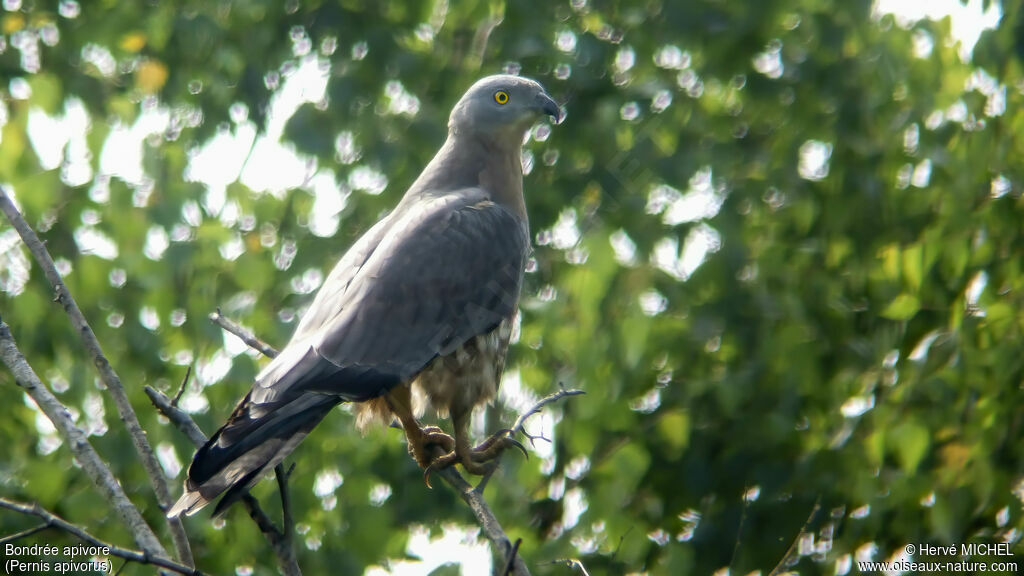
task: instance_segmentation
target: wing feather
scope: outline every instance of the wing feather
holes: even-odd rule
[[[290,344],[258,377],[251,398],[256,403],[287,401],[306,391],[335,395],[346,401],[361,401],[381,395],[394,386],[413,377],[438,355],[445,355],[473,337],[488,332],[515,312],[529,245],[526,224],[505,208],[488,200],[482,190],[468,189],[402,206],[370,232],[339,262],[310,306]]]

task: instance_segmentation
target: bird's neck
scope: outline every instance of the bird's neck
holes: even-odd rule
[[[521,140],[474,135],[452,133],[412,187],[409,192],[431,191],[442,192],[463,188],[476,187],[488,193],[493,201],[511,210],[525,220],[526,214],[523,192],[523,181],[521,155]]]

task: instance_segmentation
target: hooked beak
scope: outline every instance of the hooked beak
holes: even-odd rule
[[[535,101],[535,108],[539,111],[553,118],[556,125],[560,122],[562,118],[561,110],[557,103],[548,95],[543,92],[537,94]]]

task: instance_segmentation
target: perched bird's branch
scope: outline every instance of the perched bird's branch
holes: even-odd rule
[[[515,560],[517,557],[518,550],[522,542],[522,538],[517,538],[510,551],[504,568],[502,572],[502,576],[510,576],[513,574],[513,570],[515,566]]]
[[[162,414],[198,448],[203,446],[207,440],[206,436],[188,414],[173,404],[172,400],[164,394],[148,385],[144,387],[145,392],[153,404]]]
[[[270,543],[279,564],[285,576],[301,576],[302,573],[297,561],[292,543],[291,532],[286,532],[277,528],[269,517],[262,511],[256,498],[247,493],[242,499],[243,504],[246,508],[247,512]],[[280,466],[275,468],[280,488],[284,493],[287,489],[287,475],[283,473]],[[282,501],[283,517],[283,524],[288,530],[291,525],[290,512]]]
[[[590,576],[590,574],[583,563],[577,559],[567,558],[557,559],[545,564],[556,565],[563,565],[572,568],[578,569],[583,576]]]
[[[258,351],[269,358],[274,358],[278,355],[278,351],[269,344],[255,336],[252,332],[227,317],[223,316],[219,308],[208,316],[210,321],[219,326],[226,331],[238,337],[251,348]]]
[[[68,410],[41,381],[18,348],[7,324],[0,318],[0,357],[14,376],[15,381],[32,399],[53,424],[63,440],[83,469],[121,518],[134,536],[136,542],[150,558],[166,558],[167,554],[157,538],[138,510],[128,498],[117,479],[90,443],[86,435],[73,421]]]
[[[769,574],[769,576],[780,576],[788,572],[790,567],[794,565],[799,558],[799,544],[804,534],[808,533],[809,528],[820,510],[822,497],[818,494],[807,519],[783,557],[776,566]]]
[[[242,498],[242,502],[250,516],[271,546],[282,570],[286,576],[301,576],[301,571],[296,560],[292,544],[293,524],[290,509],[290,501],[287,496],[287,480],[290,472],[285,472],[281,465],[275,467],[282,499],[283,529],[279,529],[261,508],[257,499],[248,493]],[[176,406],[172,400],[162,392],[146,385],[145,391],[155,407],[162,414],[198,448],[206,443],[207,437],[188,414]]]
[[[566,397],[586,394],[585,391],[577,389],[566,389],[562,386],[558,391],[543,398],[535,404],[527,411],[520,415],[510,429],[510,436],[514,437],[520,433],[522,433],[533,442],[537,438],[525,432],[525,423],[528,418],[540,412],[544,407],[561,399]]]
[[[445,482],[449,484],[469,507],[485,535],[491,543],[495,551],[505,558],[506,566],[511,563],[511,569],[503,573],[511,576],[530,576],[530,573],[522,557],[518,555],[518,547],[513,545],[483,495],[482,485],[475,488],[462,476],[454,466],[449,466],[436,472]]]
[[[99,539],[73,524],[35,504],[29,504],[15,501],[0,497],[0,508],[43,519],[44,523],[32,529],[0,539],[4,543],[11,542],[49,528],[58,528],[76,537],[89,545],[106,549],[107,555],[142,564],[153,565],[180,574],[192,576],[200,576],[204,574],[196,569],[167,559],[163,557],[155,557],[147,552],[143,552],[122,548]]]
[[[0,208],[17,231],[39,265],[54,291],[56,301],[60,302],[93,361],[101,379],[113,399],[120,418],[124,423],[151,483],[159,504],[165,511],[172,503],[172,498],[161,468],[133,409],[119,377],[104,354],[97,338],[57,270],[52,258],[41,241],[14,204],[4,187],[0,187]],[[174,542],[178,558],[189,565],[193,563],[192,555],[186,533],[179,518],[168,518],[167,522]]]
[[[519,540],[513,545],[482,494],[491,475],[485,475],[476,487],[469,483],[453,465],[436,471],[456,492],[470,508],[486,536],[496,550],[501,550],[505,558],[505,574],[511,576],[529,576],[529,570],[518,552]],[[209,316],[211,321],[240,338],[251,347],[271,358],[277,357],[278,351],[243,327],[222,315],[219,310]],[[538,413],[546,406],[566,397],[584,394],[582,390],[560,388],[560,390],[542,399],[520,416],[509,430],[509,435],[514,436],[521,432],[525,434],[524,425],[529,417]],[[171,409],[170,402],[162,393],[147,387],[147,392],[152,400],[156,394],[164,399],[159,405],[154,398],[154,404],[177,426],[190,436],[188,430],[195,425],[187,414],[176,409],[177,413],[166,411],[164,405]],[[282,493],[282,504],[286,502],[281,466],[276,469]],[[276,536],[289,538],[286,516],[286,532],[283,534],[270,524]],[[258,505],[250,495],[245,500],[247,506]],[[250,509],[250,514],[263,531],[263,526]],[[286,482],[288,474],[283,474]],[[439,452],[441,447],[435,447]]]
[[[299,576],[297,561],[294,556],[293,537],[295,532],[293,517],[291,511],[291,501],[288,489],[288,481],[295,466],[294,462],[286,472],[282,463],[274,467],[279,490],[282,508],[282,527],[278,534],[279,543],[273,544],[282,550],[290,561],[296,568],[296,572],[290,574],[286,569],[286,576]]]

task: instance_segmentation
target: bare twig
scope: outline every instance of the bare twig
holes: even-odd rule
[[[302,572],[297,562],[291,540],[283,531],[278,529],[270,518],[262,511],[256,498],[247,493],[242,500],[248,513],[270,544],[278,560],[279,565],[286,576],[301,576]]]
[[[278,351],[270,345],[257,337],[250,331],[241,325],[222,315],[219,307],[215,312],[210,314],[209,318],[212,322],[228,332],[240,338],[245,344],[270,358],[274,358],[278,355]]]
[[[295,467],[294,461],[287,471],[284,470],[283,464],[278,464],[275,468],[275,472],[278,484],[282,507],[282,532],[285,538],[290,541],[294,533],[294,522],[291,513],[291,500],[286,486]]]
[[[541,399],[528,410],[520,415],[510,429],[508,433],[509,438],[513,438],[517,435],[521,433],[527,437],[533,446],[535,440],[540,439],[550,442],[550,439],[540,436],[535,436],[530,434],[525,431],[525,424],[527,419],[534,415],[539,413],[544,407],[563,398],[573,396],[585,394],[584,391],[576,389],[566,389],[560,386],[558,391]],[[492,467],[488,472],[484,474],[478,482],[476,490],[482,493],[496,470],[496,467]]]
[[[621,548],[625,538],[633,529],[634,527],[632,524],[620,537],[618,542],[609,559],[610,561],[614,561]]]
[[[590,575],[585,566],[580,560],[572,558],[561,558],[563,559],[558,559],[545,563],[551,565],[560,564],[572,568],[579,569],[583,576],[590,576]]]
[[[514,565],[514,561],[517,556],[519,548],[522,542],[522,538],[517,538],[508,554],[508,557],[503,570],[500,576],[511,576]]]
[[[56,300],[60,302],[93,361],[104,384],[113,399],[119,415],[137,451],[161,507],[166,510],[172,503],[170,493],[161,468],[133,409],[119,377],[110,364],[103,352],[100,344],[89,324],[65,285],[48,251],[13,203],[4,187],[0,187],[0,207],[41,268],[55,293]],[[188,564],[194,563],[184,526],[178,518],[167,518],[167,522],[174,542],[178,558]]]
[[[806,532],[820,509],[821,501],[821,495],[819,494],[808,517],[790,546],[786,553],[777,565],[769,574],[769,576],[779,576],[787,571],[788,566],[798,553],[798,545],[801,538]]]
[[[205,435],[186,412],[174,405],[173,401],[161,392],[147,385],[144,388],[146,394],[157,409],[175,425],[196,447],[200,447],[204,445],[207,439]]]
[[[27,537],[51,527],[49,523],[44,523],[35,527],[13,534],[0,538],[0,545],[19,540]]]
[[[745,483],[743,495],[743,508],[742,508],[731,559],[728,566],[732,567],[735,563],[739,553],[743,539],[743,531],[746,524],[748,513],[751,503],[747,496],[750,489],[749,484]]]
[[[4,498],[0,498],[0,507],[23,514],[38,517],[45,523],[32,532],[52,527],[62,530],[93,546],[105,548],[109,556],[113,556],[137,563],[151,565],[180,574],[192,576],[202,576],[202,572],[191,567],[170,560],[164,557],[155,557],[148,553],[122,548],[99,539],[73,524],[35,504],[30,504],[14,501]],[[26,536],[24,532],[19,536]]]
[[[512,549],[512,544],[501,525],[486,501],[481,490],[476,489],[452,466],[436,471],[437,474],[449,484],[469,507],[485,535],[491,543],[495,550],[508,551]],[[512,570],[508,574],[515,576],[529,576],[530,573],[520,555],[516,554],[510,559],[513,563]],[[440,446],[435,448],[440,451]]]
[[[563,387],[556,392],[543,398],[539,401],[529,410],[519,416],[511,428],[510,436],[514,436],[520,433],[524,433],[531,441],[535,438],[525,433],[525,422],[530,417],[540,412],[544,407],[561,399],[566,397],[586,394],[585,391],[576,389],[566,389]]]
[[[186,369],[186,373],[183,379],[179,389],[171,403],[172,406],[177,407],[183,394],[186,389],[191,374],[192,368],[190,364]]]
[[[89,442],[85,433],[75,425],[68,410],[41,381],[18,349],[8,326],[0,318],[0,357],[13,374],[16,382],[35,402],[52,423],[83,469],[122,519],[135,537],[136,543],[151,557],[167,557],[167,553],[134,504],[129,500],[117,479]]]
[[[282,570],[288,576],[301,576],[301,571],[295,557],[290,535],[294,532],[290,511],[290,502],[287,498],[287,474],[280,465],[275,470],[278,474],[279,488],[281,492],[284,530],[279,529],[263,510],[256,498],[247,493],[241,500],[249,515],[271,546]],[[171,399],[163,393],[147,385],[145,391],[156,408],[198,448],[206,443],[207,437],[189,415],[174,405]],[[282,473],[285,477],[282,481]]]
[[[279,533],[279,541],[274,544],[276,552],[279,547],[282,558],[289,560],[286,566],[294,566],[294,571],[285,570],[286,576],[301,576],[294,554],[293,540],[294,530],[294,523],[291,511],[291,502],[287,484],[295,463],[286,471],[281,463],[274,467],[279,490],[282,508],[282,528]]]

